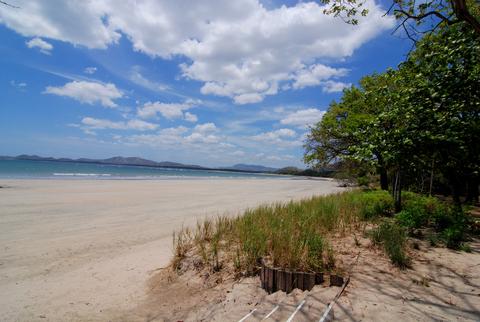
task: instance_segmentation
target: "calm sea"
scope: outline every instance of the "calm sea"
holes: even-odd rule
[[[203,178],[280,178],[280,176],[266,174],[244,173],[221,171],[181,169],[157,168],[137,166],[109,165],[68,162],[36,161],[22,160],[0,160],[0,178],[12,178],[25,179],[29,178],[68,179],[74,178],[79,179],[164,179]]]

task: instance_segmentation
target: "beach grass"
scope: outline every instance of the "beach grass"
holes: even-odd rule
[[[345,234],[359,229],[364,221],[391,214],[393,210],[393,200],[387,192],[379,191],[370,191],[366,192],[357,190],[325,196],[320,196],[302,200],[264,205],[248,210],[236,217],[221,216],[216,218],[199,221],[194,229],[183,228],[174,235],[174,252],[173,266],[179,269],[182,259],[191,251],[201,262],[215,270],[220,269],[224,262],[233,263],[236,270],[249,274],[255,274],[262,261],[272,266],[286,269],[316,272],[321,271],[330,271],[335,269],[335,255],[329,241],[332,234]]]
[[[174,257],[171,263],[175,269],[181,268],[182,261],[187,255],[196,257],[198,265],[210,267],[214,271],[218,271],[225,265],[233,265],[236,271],[247,275],[257,273],[262,264],[294,271],[319,272],[334,271],[338,269],[335,265],[335,254],[331,242],[334,238],[349,235],[354,235],[355,245],[359,244],[356,234],[370,224],[367,234],[375,245],[382,248],[393,264],[402,269],[409,266],[410,260],[407,254],[407,241],[419,228],[429,232],[427,236],[432,246],[436,246],[440,243],[450,248],[468,251],[470,247],[465,242],[469,225],[469,220],[465,213],[438,199],[409,192],[405,193],[402,211],[394,215],[393,199],[388,192],[377,190],[352,190],[346,192],[323,196],[318,196],[298,201],[269,204],[246,210],[243,214],[234,217],[222,216],[197,222],[193,229],[183,228],[174,234]]]

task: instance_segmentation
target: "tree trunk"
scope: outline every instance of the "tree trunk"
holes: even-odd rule
[[[432,159],[432,165],[430,177],[429,192],[430,197],[432,194],[433,185],[434,171],[434,163]]]
[[[460,20],[464,21],[468,24],[474,29],[477,34],[477,36],[480,36],[480,23],[476,18],[469,10],[466,0],[452,0],[452,6],[456,16],[458,20]]]
[[[382,166],[379,170],[380,174],[380,181],[381,189],[387,191],[388,191],[388,178],[386,169],[383,167]]]
[[[459,182],[459,179],[455,176],[454,176],[451,181],[451,185],[453,200],[456,207],[461,208],[461,198],[460,200],[461,192],[461,186]]]
[[[377,154],[378,164],[378,170],[380,177],[380,185],[382,190],[388,191],[388,176],[386,168],[382,157],[380,156],[382,155]]]
[[[395,213],[399,213],[402,209],[401,202],[401,174],[400,170],[397,170],[395,176],[394,184],[393,189],[393,195],[394,201]]]
[[[468,203],[475,204],[479,202],[479,186],[480,182],[479,177],[475,176],[470,176],[467,180],[467,196],[465,202]]]

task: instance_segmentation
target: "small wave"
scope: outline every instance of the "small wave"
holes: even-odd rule
[[[107,177],[111,176],[111,174],[103,173],[53,173],[54,176],[83,176],[100,177]]]

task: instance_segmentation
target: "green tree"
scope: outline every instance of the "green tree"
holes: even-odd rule
[[[459,205],[462,188],[467,183],[467,196],[473,200],[478,200],[480,157],[480,115],[480,41],[473,30],[461,23],[438,31],[423,38],[409,57],[397,70],[389,70],[383,74],[369,76],[362,79],[359,88],[353,87],[344,91],[343,97],[339,103],[332,103],[323,120],[313,128],[307,138],[305,160],[310,163],[323,163],[338,160],[349,160],[374,165],[382,177],[382,169],[392,174],[392,188],[397,210],[400,210],[402,186],[409,184],[408,179],[429,171],[433,174],[433,169],[442,175],[450,186],[455,202]]]
[[[435,0],[425,1],[403,0],[392,0],[387,13],[393,13],[399,22],[398,27],[402,27],[408,36],[413,40],[417,34],[423,35],[427,32],[432,32],[443,26],[450,26],[464,23],[474,30],[477,36],[480,37],[480,22],[479,18],[480,12],[480,6],[478,0]],[[319,0],[328,7],[323,12],[342,18],[348,23],[356,25],[358,22],[358,16],[368,16],[368,11],[365,7],[366,0]]]

